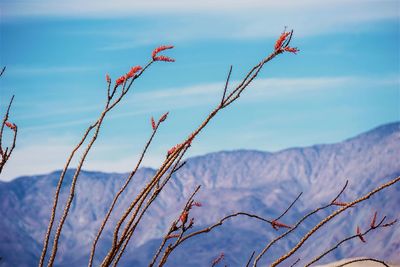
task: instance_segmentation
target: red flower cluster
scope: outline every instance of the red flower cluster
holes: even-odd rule
[[[283,32],[276,42],[275,45],[275,50],[280,50],[282,48],[283,44],[287,38],[291,33],[289,32]]]
[[[106,79],[107,83],[111,83],[111,79],[109,75],[110,74],[106,74]]]
[[[298,50],[295,46],[294,48],[292,47],[288,47],[290,46],[286,47],[285,46],[284,51],[296,54],[298,51],[299,53],[299,48]]]
[[[142,67],[138,65],[139,66],[136,66],[132,67],[130,71],[128,72],[126,76],[128,77],[126,78],[131,78],[135,76],[135,74],[141,70],[142,70]]]
[[[176,145],[170,149],[168,150],[167,154],[168,156],[174,153],[181,145],[182,144],[178,144]]]
[[[159,121],[160,123],[166,120],[169,113],[170,112],[168,112],[164,113],[160,118]]]
[[[12,130],[14,130],[15,131],[17,127],[15,124],[8,121],[6,121],[5,123],[5,127],[6,126]]]
[[[118,86],[124,83],[126,79],[126,76],[123,76],[119,77],[116,81],[116,86]]]
[[[159,124],[166,120],[167,116],[168,116],[169,112],[164,113],[160,118],[159,117],[158,124]],[[154,117],[151,117],[151,121],[152,129],[155,130],[156,130],[157,124],[154,119]],[[167,153],[169,154],[173,153],[171,152],[172,153]]]
[[[152,129],[155,130],[156,130],[156,125],[155,121],[153,117],[151,117],[151,121]]]
[[[122,84],[128,79],[134,77],[138,71],[142,70],[142,67],[140,66],[133,66],[130,71],[125,75],[120,77],[116,80],[116,86],[118,86]]]
[[[154,58],[152,58],[156,61],[172,62],[175,62],[175,60],[166,56],[160,55],[162,56],[158,56]]]
[[[280,228],[288,228],[288,229],[292,228],[292,227],[288,225],[275,220],[271,222],[271,224],[274,229],[277,230]]]
[[[372,218],[370,226],[371,228],[375,228],[376,227],[375,223],[376,225],[377,213],[378,212],[375,212],[373,218]]]
[[[202,207],[202,204],[199,202],[193,202],[191,206],[191,207],[195,206],[198,207]]]
[[[157,48],[153,50],[152,55],[153,60],[156,61],[172,62],[176,61],[173,59],[162,55],[158,56],[158,53],[165,50],[174,48],[174,46],[168,45],[169,46],[164,45],[163,46],[157,47]]]
[[[187,222],[188,216],[188,211],[184,210],[186,211],[183,211],[179,218],[183,225]]]
[[[289,41],[286,40],[289,38],[289,40],[292,33],[293,32],[283,32],[277,40],[274,47],[276,52],[281,53],[286,51],[287,52],[293,53],[295,54],[300,51],[295,47],[289,47],[288,44]],[[285,43],[286,41],[286,45]]]

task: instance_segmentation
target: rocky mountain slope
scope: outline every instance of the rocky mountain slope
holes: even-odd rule
[[[180,211],[185,200],[198,184],[203,186],[196,198],[204,206],[193,211],[197,228],[201,228],[215,222],[220,218],[235,211],[245,211],[272,218],[282,212],[300,192],[304,192],[299,202],[281,221],[290,224],[294,223],[306,212],[330,201],[349,179],[349,186],[340,200],[345,201],[358,197],[391,178],[400,175],[400,123],[392,123],[380,127],[340,143],[288,149],[274,153],[255,151],[244,151],[219,152],[188,159],[187,163],[175,176],[139,226],[137,238],[132,241],[129,250],[121,260],[121,266],[145,266],[160,243],[160,238]],[[50,174],[18,178],[10,182],[0,184],[0,266],[36,266],[40,254],[42,240],[49,219],[53,193],[61,172],[57,171]],[[91,172],[81,173],[77,188],[77,194],[62,234],[56,266],[87,266],[89,248],[106,211],[115,193],[124,181],[127,174]],[[244,266],[249,256],[255,249],[257,253],[278,233],[269,226],[249,218],[235,218],[214,231],[189,241],[173,253],[168,266],[209,266],[213,258],[223,251],[226,256],[224,262],[229,266]],[[315,236],[306,242],[304,246],[287,264],[301,258],[300,265],[349,235],[354,234],[356,226],[367,227],[374,211],[393,219],[400,216],[400,185],[396,185],[332,221]],[[367,243],[362,243],[357,239],[345,244],[324,260],[320,264],[346,257],[371,256],[400,263],[400,227],[396,225],[389,229],[383,229],[366,236]],[[266,256],[261,265],[270,262],[295,244],[306,230],[313,226],[332,209],[320,213],[306,221],[303,226],[288,239],[283,240]],[[141,168],[116,210],[117,216],[134,196],[138,189],[156,170]],[[95,258],[99,261],[109,247],[112,229],[109,224],[101,241]],[[69,189],[65,186],[62,190],[61,200],[66,198]],[[69,170],[66,177],[66,184],[70,183],[73,172]]]

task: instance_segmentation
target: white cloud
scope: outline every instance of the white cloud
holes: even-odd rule
[[[298,36],[312,35],[330,32],[341,32],[369,30],[363,26],[365,23],[399,18],[400,1],[386,0],[382,1],[366,0],[304,0],[300,1],[284,0],[209,0],[199,1],[177,0],[173,1],[153,0],[142,1],[136,0],[128,0],[102,1],[96,0],[80,1],[76,0],[66,1],[23,1],[7,0],[0,3],[4,19],[17,19],[23,17],[44,17],[91,18],[137,18],[141,23],[132,33],[132,26],[117,31],[124,35],[125,43],[117,39],[115,43],[109,44],[101,49],[109,50],[128,49],[135,45],[154,43],[157,37],[156,41],[181,40],[195,40],[205,38],[254,38],[274,36],[286,25],[295,28]],[[100,33],[115,36],[115,30]],[[131,32],[127,37],[125,32]]]
[[[10,75],[20,76],[33,75],[46,75],[53,74],[78,73],[87,72],[96,70],[96,67],[82,66],[48,66],[44,67],[36,66],[10,66],[7,74]]]
[[[76,121],[66,121],[34,128],[26,129],[30,134],[21,136],[25,140],[19,140],[16,150],[0,177],[0,180],[9,180],[20,175],[46,173],[62,168],[69,152],[79,136],[59,136],[49,139],[44,136],[38,137],[38,133],[43,132],[52,127],[61,129],[75,123],[83,123],[81,115]],[[384,86],[396,86],[400,85],[398,77],[328,77],[284,78],[270,78],[256,80],[248,89],[252,93],[245,93],[240,101],[244,103],[269,100],[277,97],[286,99],[324,90],[335,90],[345,88],[351,89],[355,88],[384,90]],[[120,112],[116,114],[110,114],[108,122],[112,123],[112,118],[133,116],[160,111],[191,108],[203,105],[210,106],[217,104],[222,92],[223,83],[211,83],[179,88],[172,88],[150,92],[136,94],[125,106],[135,105],[137,109],[134,111]],[[121,147],[115,145],[113,140],[103,140],[100,146],[96,146],[96,150],[85,165],[85,169],[122,172],[130,170],[135,162],[137,155],[120,151]],[[163,144],[156,148],[153,155],[145,159],[144,166],[156,166],[163,158],[162,151],[169,149]],[[103,155],[120,155],[115,157],[105,159]],[[238,84],[233,80],[231,84]],[[208,151],[199,151],[203,154]],[[31,133],[34,129],[36,134]]]
[[[110,120],[118,118],[133,117],[145,114],[151,114],[175,110],[182,110],[202,106],[208,106],[212,107],[217,104],[222,94],[224,83],[208,83],[176,88],[166,88],[158,90],[145,92],[137,92],[130,98],[123,101],[119,112],[110,114],[109,117]],[[397,77],[375,77],[340,76],[338,77],[313,77],[291,78],[262,78],[254,81],[248,88],[253,93],[244,95],[240,102],[257,102],[269,99],[286,97],[287,98],[313,91],[328,90],[334,90],[344,88],[352,89],[363,88],[368,88],[379,89],[386,86],[400,86],[400,79]],[[64,121],[59,120],[43,125],[39,124],[34,124],[23,129],[36,132],[39,132],[50,129],[60,129],[76,125],[84,125],[96,119],[92,111],[101,111],[101,106],[89,106],[80,108],[74,107],[69,110],[66,109],[56,113],[35,114],[25,115],[28,117],[18,117],[19,120],[35,118],[35,122],[45,118],[56,117],[62,114],[77,114],[76,119]],[[230,81],[232,91],[232,86],[237,85],[240,81]],[[134,106],[136,109],[125,108]]]
[[[6,16],[42,15],[59,16],[83,16],[118,17],[122,15],[162,14],[211,13],[231,13],[240,14],[246,11],[258,11],[263,10],[264,12],[273,13],[274,11],[287,12],[294,10],[304,11],[305,10],[325,10],[329,11],[341,9],[345,14],[347,10],[357,8],[362,11],[372,7],[376,7],[385,12],[378,12],[378,10],[371,10],[367,14],[356,12],[352,18],[383,17],[397,13],[397,10],[390,10],[389,6],[395,7],[399,5],[397,0],[386,0],[382,1],[372,0],[304,0],[300,1],[284,0],[279,1],[271,0],[205,0],[201,1],[193,0],[149,0],[145,1],[135,0],[116,0],[112,1],[104,0],[88,0],[83,2],[78,0],[62,1],[23,1],[9,0],[3,1],[2,5]]]

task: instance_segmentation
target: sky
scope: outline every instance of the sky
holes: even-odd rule
[[[48,173],[63,167],[68,154],[79,140],[88,125],[96,120],[105,102],[107,72],[114,80],[125,73],[134,65],[146,65],[154,48],[160,45],[174,45],[175,49],[164,52],[177,60],[173,63],[159,62],[146,71],[119,106],[108,115],[99,137],[83,168],[89,170],[120,172],[131,170],[151,132],[150,117],[157,118],[165,112],[170,111],[168,120],[163,124],[144,161],[144,166],[157,167],[162,162],[168,149],[181,141],[196,128],[220,100],[229,65],[233,65],[231,88],[241,80],[250,68],[273,51],[275,41],[286,27],[294,30],[292,45],[301,49],[297,55],[283,54],[266,65],[256,81],[249,87],[238,101],[220,113],[194,141],[188,157],[224,150],[249,149],[273,151],[316,144],[339,142],[383,124],[400,120],[400,2],[385,0],[286,1],[264,0],[165,1],[161,0],[73,1],[56,0],[29,1],[1,0],[0,5],[0,66],[8,66],[0,81],[0,113],[3,114],[11,96],[15,95],[10,120],[18,125],[19,131],[16,150],[0,176],[0,180],[7,181],[19,176]]]

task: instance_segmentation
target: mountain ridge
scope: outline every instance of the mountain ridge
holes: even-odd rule
[[[144,266],[171,222],[179,213],[187,197],[198,184],[203,185],[196,198],[204,206],[193,211],[197,227],[205,226],[234,211],[245,211],[272,218],[278,215],[300,192],[304,192],[299,202],[282,221],[286,223],[293,223],[307,211],[331,200],[345,183],[348,178],[350,182],[349,187],[341,197],[343,201],[359,196],[386,180],[400,174],[400,167],[397,160],[400,155],[399,129],[400,121],[374,128],[370,131],[334,144],[321,144],[307,147],[286,149],[276,152],[266,152],[250,150],[223,151],[189,158],[186,165],[176,174],[149,211],[138,228],[139,238],[132,241],[127,254],[121,262],[122,266]],[[0,185],[0,230],[0,256],[4,254],[4,266],[29,266],[36,265],[49,215],[54,189],[61,171],[56,171],[43,175],[23,176]],[[111,173],[83,171],[77,185],[77,194],[61,237],[60,250],[56,266],[69,266],[73,259],[75,266],[87,265],[88,248],[115,193],[123,183],[127,173]],[[170,266],[181,266],[185,259],[189,264],[184,266],[204,266],[207,258],[207,264],[222,250],[226,251],[227,262],[233,266],[241,266],[254,249],[259,251],[265,242],[274,237],[275,232],[268,226],[244,218],[228,222],[215,231],[193,241],[188,241],[184,248],[175,252],[171,257]],[[399,210],[400,196],[400,186],[396,185],[382,194],[375,196],[373,200],[350,211],[345,216],[332,222],[333,226],[327,226],[331,234],[328,239],[318,234],[299,252],[304,262],[323,245],[333,244],[338,237],[353,234],[356,224],[365,225],[374,210],[379,210],[380,215],[394,216],[383,212]],[[394,252],[400,249],[400,229],[397,225],[391,229],[375,235],[362,247],[354,241],[326,259],[327,261],[336,260],[343,257],[374,256],[400,262],[400,257]],[[156,171],[151,168],[140,168],[132,184],[121,198],[121,202],[117,205],[114,216],[118,217],[142,184]],[[308,222],[293,236],[294,240],[286,240],[273,249],[273,255],[278,255],[289,248],[306,229],[328,214],[324,211]],[[102,257],[110,243],[111,223],[106,228],[99,247],[95,263]],[[67,172],[64,188],[61,192],[61,204],[67,196],[68,186],[73,173],[72,169]],[[272,258],[267,258],[261,264],[268,263]],[[246,233],[243,238],[239,233]]]

